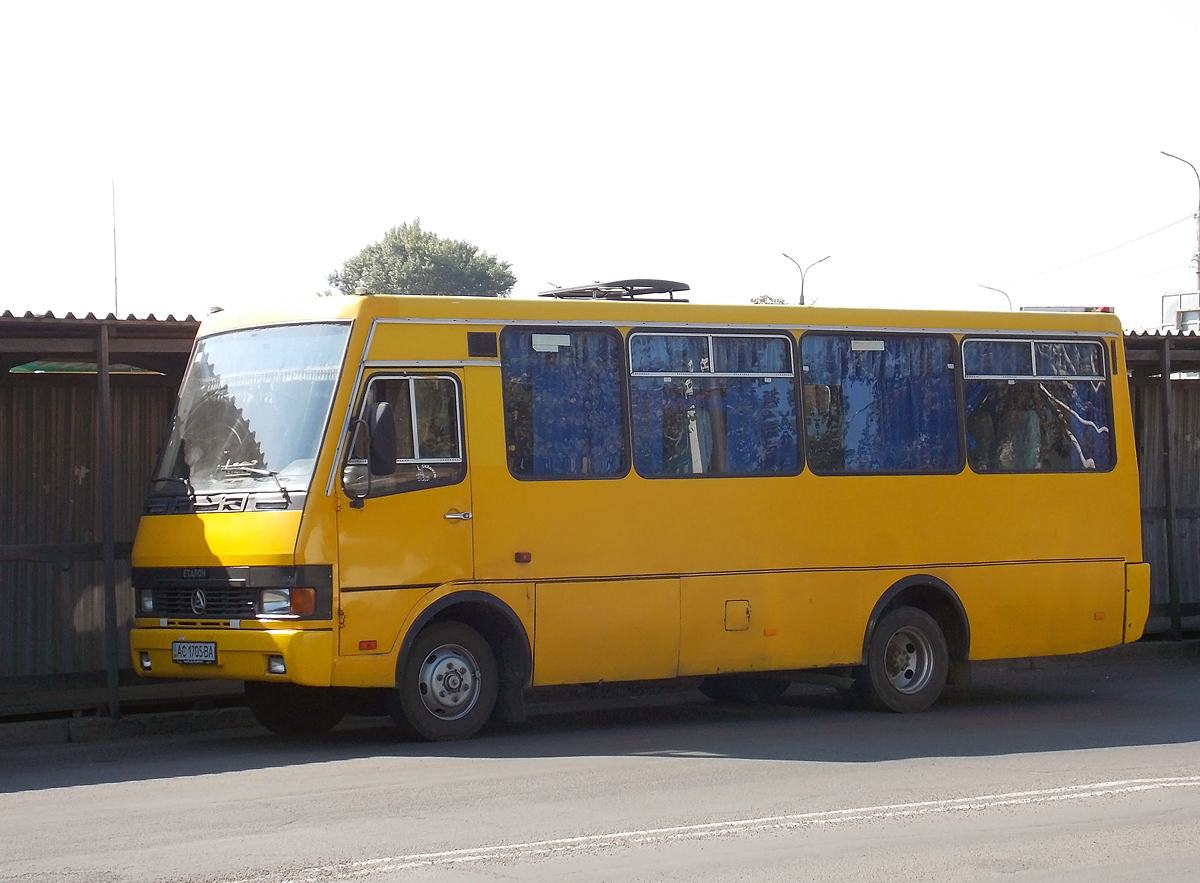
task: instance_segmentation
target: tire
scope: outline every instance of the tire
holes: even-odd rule
[[[345,717],[346,708],[341,698],[333,689],[298,686],[293,684],[246,681],[245,686],[246,700],[252,714],[259,723],[273,733],[285,739],[309,739],[324,736]]]
[[[744,675],[719,675],[704,678],[699,687],[700,692],[713,701],[744,705],[772,704],[780,699],[790,685],[789,681],[766,676]]]
[[[476,734],[488,721],[494,709],[498,692],[498,671],[494,654],[489,644],[478,632],[462,623],[449,621],[431,624],[418,635],[407,656],[401,663],[396,689],[389,702],[390,713],[402,729],[411,728],[419,737],[429,741],[448,741],[466,739]]]
[[[914,607],[901,607],[885,615],[874,629],[868,645],[866,673],[861,680],[861,691],[869,706],[902,713],[913,713],[927,710],[936,702],[946,684],[949,662],[947,644],[941,628],[929,614]]]

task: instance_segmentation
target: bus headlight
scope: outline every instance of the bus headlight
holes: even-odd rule
[[[139,614],[148,615],[154,613],[154,607],[153,590],[149,589],[140,589],[138,593],[138,610]]]
[[[291,615],[290,589],[284,588],[280,589],[265,589],[260,594],[259,612],[263,615]]]
[[[316,606],[316,590],[312,588],[277,588],[262,590],[260,594],[259,613],[264,616],[292,616],[305,617],[314,615]]]

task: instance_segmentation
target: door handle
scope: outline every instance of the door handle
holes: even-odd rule
[[[454,520],[469,521],[472,517],[472,513],[468,511],[469,512],[449,512],[444,515],[444,518],[448,520]]]

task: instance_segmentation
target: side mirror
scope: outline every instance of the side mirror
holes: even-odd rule
[[[395,428],[392,405],[387,402],[377,402],[368,413],[368,430],[370,442],[369,453],[369,468],[372,475],[391,475],[395,473],[397,449]]]

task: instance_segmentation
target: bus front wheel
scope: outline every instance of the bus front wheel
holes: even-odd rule
[[[402,728],[409,726],[421,737],[430,741],[447,741],[470,738],[486,724],[495,706],[498,690],[498,670],[494,654],[488,643],[477,631],[462,623],[447,621],[432,624],[418,635],[401,669],[396,690],[389,704],[392,716]]]
[[[253,716],[261,725],[277,735],[286,739],[317,738],[326,734],[343,719],[346,708],[340,697],[332,689],[300,686],[294,684],[247,681],[245,685],[246,701]]]
[[[868,645],[866,673],[862,680],[861,689],[868,704],[874,707],[904,713],[921,712],[931,707],[940,695],[947,680],[949,657],[947,645],[943,632],[932,616],[915,607],[901,607],[885,615],[875,628]]]

